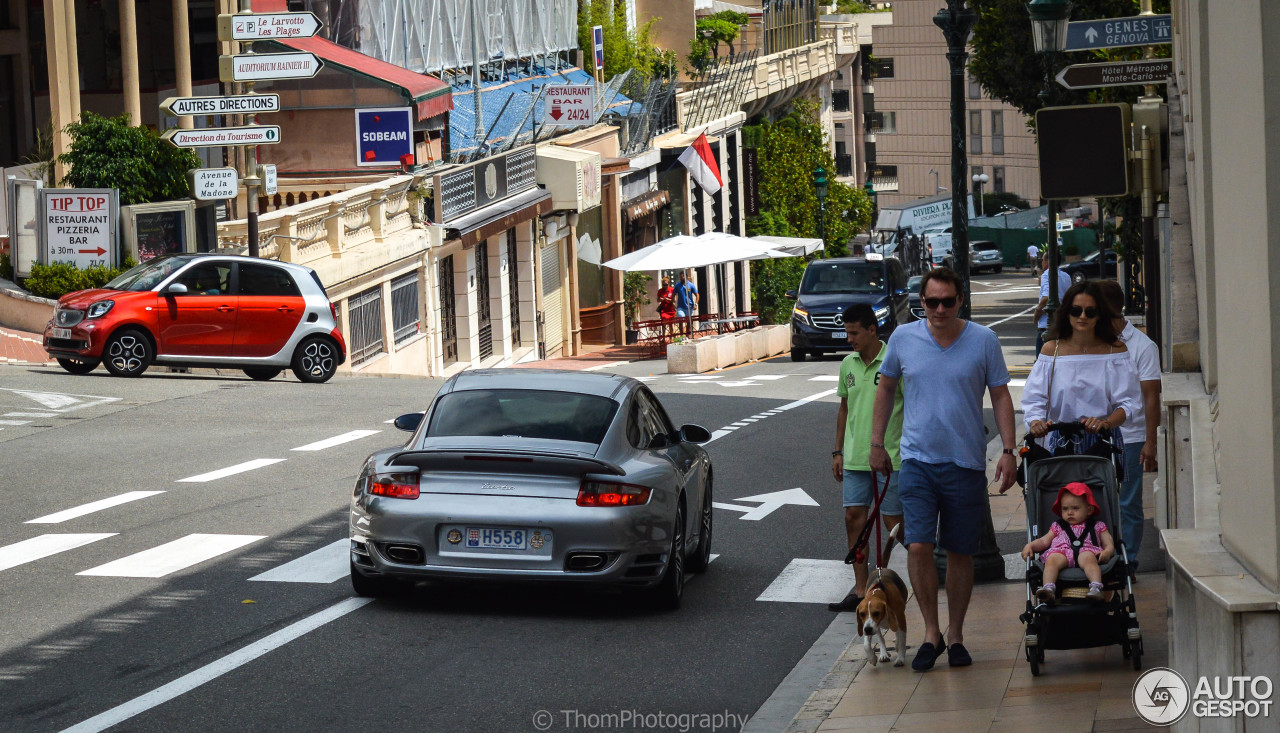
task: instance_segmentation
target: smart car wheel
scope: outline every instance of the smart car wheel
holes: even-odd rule
[[[293,358],[292,370],[299,380],[310,383],[322,383],[328,381],[336,372],[339,360],[337,350],[332,341],[319,337],[311,337],[306,339],[298,346]]]
[[[63,369],[72,374],[82,375],[93,371],[99,364],[101,360],[93,359],[80,359],[58,358],[57,362]]]
[[[662,580],[652,590],[651,600],[655,608],[666,610],[674,610],[679,608],[683,591],[685,567],[684,553],[685,549],[685,511],[683,503],[679,503],[677,509],[670,552]]]
[[[251,378],[258,381],[265,381],[273,379],[283,371],[279,368],[261,367],[254,368],[244,368],[244,373]]]
[[[713,533],[712,476],[708,473],[700,517],[700,524],[698,545],[689,560],[687,566],[688,571],[698,573],[705,572],[710,562],[711,549]]]
[[[117,377],[137,377],[143,374],[151,364],[152,350],[149,339],[140,331],[131,328],[119,331],[112,335],[104,349],[104,363],[108,371]]]
[[[404,589],[404,584],[397,580],[384,576],[366,576],[356,567],[354,563],[350,563],[350,576],[353,589],[356,594],[362,597],[383,597],[394,594]]]

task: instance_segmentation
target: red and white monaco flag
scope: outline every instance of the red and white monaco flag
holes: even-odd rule
[[[720,190],[723,184],[715,157],[706,138],[705,133],[701,133],[695,142],[679,156],[678,161],[687,168],[692,179],[704,190],[710,194],[715,194]]]

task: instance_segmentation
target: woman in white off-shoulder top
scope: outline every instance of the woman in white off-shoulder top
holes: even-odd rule
[[[1022,405],[1027,432],[1042,439],[1055,422],[1081,422],[1089,433],[1118,428],[1123,425],[1128,415],[1140,407],[1142,398],[1137,374],[1124,344],[1120,342],[1112,324],[1116,316],[1094,282],[1074,284],[1063,296],[1061,307],[1056,313],[1042,350],[1027,379],[1022,396]]]

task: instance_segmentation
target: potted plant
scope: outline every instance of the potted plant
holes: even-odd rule
[[[635,344],[638,339],[638,332],[634,325],[637,320],[638,312],[641,307],[650,303],[647,291],[648,285],[652,280],[651,276],[643,272],[629,272],[624,275],[623,300],[626,325],[626,344]]]
[[[1078,244],[1071,243],[1064,246],[1062,252],[1066,262],[1076,262],[1082,260],[1080,253]]]

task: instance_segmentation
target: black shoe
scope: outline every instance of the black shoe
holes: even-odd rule
[[[914,671],[923,672],[932,669],[936,661],[946,650],[947,646],[943,642],[939,648],[929,642],[925,642],[919,649],[912,663],[912,667]]]
[[[855,611],[863,599],[852,590],[839,602],[828,604],[829,610],[835,612],[850,612]]]
[[[959,667],[972,665],[973,661],[971,656],[961,643],[953,643],[947,647],[949,666],[954,667]]]

